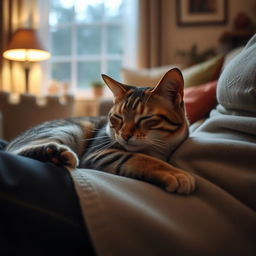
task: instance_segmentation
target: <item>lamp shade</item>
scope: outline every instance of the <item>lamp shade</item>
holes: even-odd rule
[[[42,61],[47,59],[51,57],[50,53],[43,49],[43,48],[37,35],[36,31],[34,29],[30,29],[20,28],[14,33],[3,54],[3,58],[4,57],[11,60],[18,61],[26,61],[30,62],[37,61]]]

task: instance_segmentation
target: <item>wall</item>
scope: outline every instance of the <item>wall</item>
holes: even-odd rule
[[[203,26],[181,27],[177,26],[176,21],[176,0],[164,0],[163,9],[164,15],[170,16],[169,23],[165,25],[166,29],[166,40],[163,44],[163,47],[166,47],[166,53],[162,56],[165,64],[175,63],[178,61],[177,54],[175,57],[175,52],[178,50],[187,50],[191,48],[192,44],[196,43],[200,52],[208,48],[216,46],[220,37],[224,31],[232,30],[233,21],[235,16],[240,12],[246,12],[256,25],[256,4],[255,0],[228,0],[228,22],[226,25],[214,26]]]

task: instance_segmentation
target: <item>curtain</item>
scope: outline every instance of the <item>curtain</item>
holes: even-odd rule
[[[150,68],[163,65],[162,57],[164,48],[162,47],[164,34],[163,32],[164,26],[163,22],[164,18],[163,11],[163,4],[164,4],[163,0],[139,0],[138,7],[138,37],[137,60],[137,64],[138,68]]]
[[[0,61],[0,89],[5,90],[15,91],[13,77],[12,73],[14,68],[14,63],[4,59],[2,56],[2,54],[7,44],[10,39],[13,32],[20,26],[21,16],[22,4],[22,0],[11,0],[13,1],[6,0],[2,0],[0,3],[1,18],[0,23],[0,38],[1,36],[0,45],[1,56]]]
[[[2,55],[5,48],[15,30],[22,27],[33,27],[37,21],[37,15],[36,11],[37,5],[37,0],[1,0],[0,3],[0,41],[0,51],[1,55],[0,60],[0,90],[10,91],[15,93],[19,93],[24,91],[25,86],[23,69],[21,63],[10,61],[3,58]]]

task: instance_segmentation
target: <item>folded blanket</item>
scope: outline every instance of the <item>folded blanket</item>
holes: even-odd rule
[[[192,255],[201,256],[220,255],[224,256],[245,255],[256,255],[256,152],[256,116],[254,112],[256,104],[256,74],[252,70],[256,71],[256,35],[242,52],[224,71],[218,83],[218,94],[220,105],[212,112],[210,117],[203,125],[193,132],[190,136],[171,157],[170,162],[175,165],[195,175],[197,180],[197,189],[194,194],[187,196],[168,193],[157,187],[147,183],[94,170],[78,169],[72,173],[82,210],[85,219],[95,248],[98,255],[176,255]],[[238,105],[232,102],[238,100]]]
[[[197,178],[197,191],[191,196],[181,196],[174,194],[170,194],[150,184],[93,170],[78,169],[73,174],[83,213],[96,250],[99,255],[216,255],[255,255],[256,251],[255,239],[256,235],[256,170],[255,166],[256,146],[256,118],[225,116],[215,112],[207,122],[199,129],[194,132],[191,136],[176,152],[173,156],[171,162],[185,170],[195,173]]]

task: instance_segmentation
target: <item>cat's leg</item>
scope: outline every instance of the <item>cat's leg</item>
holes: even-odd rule
[[[51,162],[57,165],[64,166],[72,168],[76,168],[78,165],[79,161],[77,156],[75,152],[74,152],[67,146],[54,142],[48,142],[48,143],[29,145],[20,148],[12,152],[13,153],[32,158],[36,159],[43,162]]]
[[[161,187],[170,192],[176,192],[180,194],[190,194],[195,190],[196,186],[195,178],[191,174],[173,166],[163,161],[153,157],[144,154],[138,153],[131,153],[114,149],[107,149],[99,153],[95,154],[91,154],[87,156],[83,159],[81,163],[82,167],[86,167],[95,168],[104,171],[123,176],[140,179],[157,185]]]
[[[95,123],[86,118],[73,118],[67,120],[63,119],[63,120],[50,121],[34,127],[30,129],[9,143],[5,150],[7,152],[17,154],[46,162],[51,162],[57,165],[73,168],[77,167],[79,163],[79,157],[83,152],[86,147],[86,144],[88,140],[92,135],[96,125]]]

